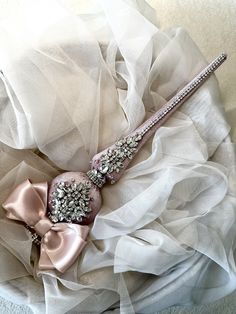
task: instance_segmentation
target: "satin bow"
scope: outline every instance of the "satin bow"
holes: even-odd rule
[[[86,244],[85,240],[89,231],[89,227],[76,224],[62,223],[52,223],[46,215],[47,207],[47,197],[48,187],[47,182],[32,184],[28,179],[15,188],[3,205],[3,207],[6,211],[7,218],[24,222],[29,226],[34,229],[36,233],[42,237],[40,250],[39,269],[42,270],[56,269],[64,273],[76,260]]]

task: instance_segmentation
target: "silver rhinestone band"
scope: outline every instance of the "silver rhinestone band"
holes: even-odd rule
[[[41,237],[34,231],[33,230],[30,226],[26,225],[25,227],[30,234],[32,239],[32,242],[37,245],[40,245],[41,243]]]
[[[165,105],[155,114],[153,118],[150,122],[148,126],[144,129],[140,133],[142,136],[146,134],[152,127],[160,121],[170,112],[180,104],[181,104],[183,100],[189,96],[192,93],[199,88],[199,87],[217,68],[226,60],[227,56],[225,53],[222,53],[201,72],[186,86],[180,91]]]
[[[101,173],[96,169],[91,169],[93,170],[90,170],[86,173],[89,178],[94,184],[100,188],[104,185],[106,181],[104,175]]]

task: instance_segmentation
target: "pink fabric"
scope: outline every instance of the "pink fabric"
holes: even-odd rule
[[[42,270],[56,269],[64,273],[76,260],[86,244],[85,240],[89,231],[89,227],[76,224],[60,223],[53,224],[46,216],[47,206],[47,197],[48,187],[47,182],[32,184],[28,179],[15,188],[3,205],[3,207],[6,211],[6,217],[15,220],[22,221],[34,229],[36,233],[42,237],[40,252],[39,269]]]

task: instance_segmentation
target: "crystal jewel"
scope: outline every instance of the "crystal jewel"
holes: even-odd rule
[[[51,205],[52,209],[49,215],[51,220],[54,222],[80,222],[93,210],[89,206],[90,199],[89,194],[91,185],[89,182],[83,183],[79,183],[71,182],[73,183],[65,182],[60,182],[55,184],[55,190],[53,194],[53,197],[51,201]]]
[[[110,173],[114,172],[114,171],[118,173],[124,166],[123,162],[128,158],[131,159],[135,153],[138,145],[142,138],[142,137],[138,132],[137,134],[121,139],[117,142],[115,144],[115,148],[113,149],[109,149],[106,153],[101,156],[101,162],[100,167],[98,170],[102,173]],[[99,169],[105,169],[105,172],[103,172]]]

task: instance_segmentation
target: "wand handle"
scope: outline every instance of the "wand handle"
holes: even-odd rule
[[[127,136],[121,139],[106,149],[94,156],[91,163],[91,170],[86,173],[91,180],[91,181],[100,188],[107,182],[114,183],[118,181],[130,162],[144,144],[163,123],[192,95],[227,58],[226,54],[222,53],[208,65],[172,98],[159,110],[134,131]]]
[[[209,77],[227,58],[226,54],[223,53],[214,60],[191,81],[185,86],[172,98],[165,104],[154,114],[139,127],[133,133],[140,133],[144,137],[148,134],[147,139],[149,139],[150,135],[149,131],[155,132],[169,117],[175,111],[194,93],[199,89],[199,88]]]

